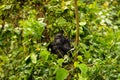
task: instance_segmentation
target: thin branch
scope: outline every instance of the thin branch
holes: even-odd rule
[[[76,45],[78,45],[79,41],[79,18],[78,11],[77,0],[74,0],[75,13],[76,23]]]

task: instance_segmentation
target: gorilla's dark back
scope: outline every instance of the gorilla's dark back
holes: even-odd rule
[[[55,35],[54,39],[48,46],[48,50],[52,49],[51,50],[51,52],[57,54],[59,58],[65,56],[63,55],[67,54],[68,51],[72,49],[70,42],[70,40],[64,37],[62,33],[59,33]],[[70,53],[69,53],[70,55],[72,54]]]

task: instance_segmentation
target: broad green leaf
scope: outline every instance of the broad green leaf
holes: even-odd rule
[[[65,68],[61,68],[57,70],[56,75],[56,80],[62,80],[66,79],[69,74],[68,70],[64,69]]]
[[[82,63],[83,64],[79,64],[79,68],[81,71],[82,77],[86,77],[87,75],[88,68],[87,65]]]
[[[87,65],[82,63],[83,64],[79,64],[79,62],[74,62],[74,66],[75,68],[79,68],[81,71],[82,78],[83,76],[85,78],[87,75],[88,68]]]

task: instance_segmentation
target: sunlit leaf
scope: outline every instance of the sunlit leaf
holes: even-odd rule
[[[82,56],[79,56],[77,57],[80,62],[83,62],[83,60]]]
[[[87,76],[88,69],[87,65],[82,63],[82,64],[79,65],[79,67],[81,71],[82,76],[85,77]]]
[[[67,22],[66,21],[63,17],[61,17],[57,19],[56,22],[58,25],[59,26],[65,26]]]
[[[30,58],[31,56],[31,61],[34,63],[38,62],[37,61],[37,55],[35,53],[31,53]]]
[[[74,62],[74,66],[75,68],[79,66],[79,62]]]
[[[40,57],[45,60],[47,60],[50,54],[49,50],[48,52],[46,48],[41,48],[40,53]]]
[[[109,4],[108,0],[107,2],[106,0],[104,4],[103,3],[104,8],[108,8]]]
[[[79,24],[82,26],[86,25],[86,22],[80,22]]]
[[[61,67],[62,65],[62,64],[64,61],[64,59],[58,59],[57,62]]]
[[[56,75],[56,80],[62,80],[66,79],[69,74],[68,70],[64,69],[65,68],[61,68],[57,70]]]

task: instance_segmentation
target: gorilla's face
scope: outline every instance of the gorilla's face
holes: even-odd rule
[[[62,33],[58,33],[58,35],[57,33],[54,39],[54,42],[58,45],[62,43],[64,43],[65,38]]]

